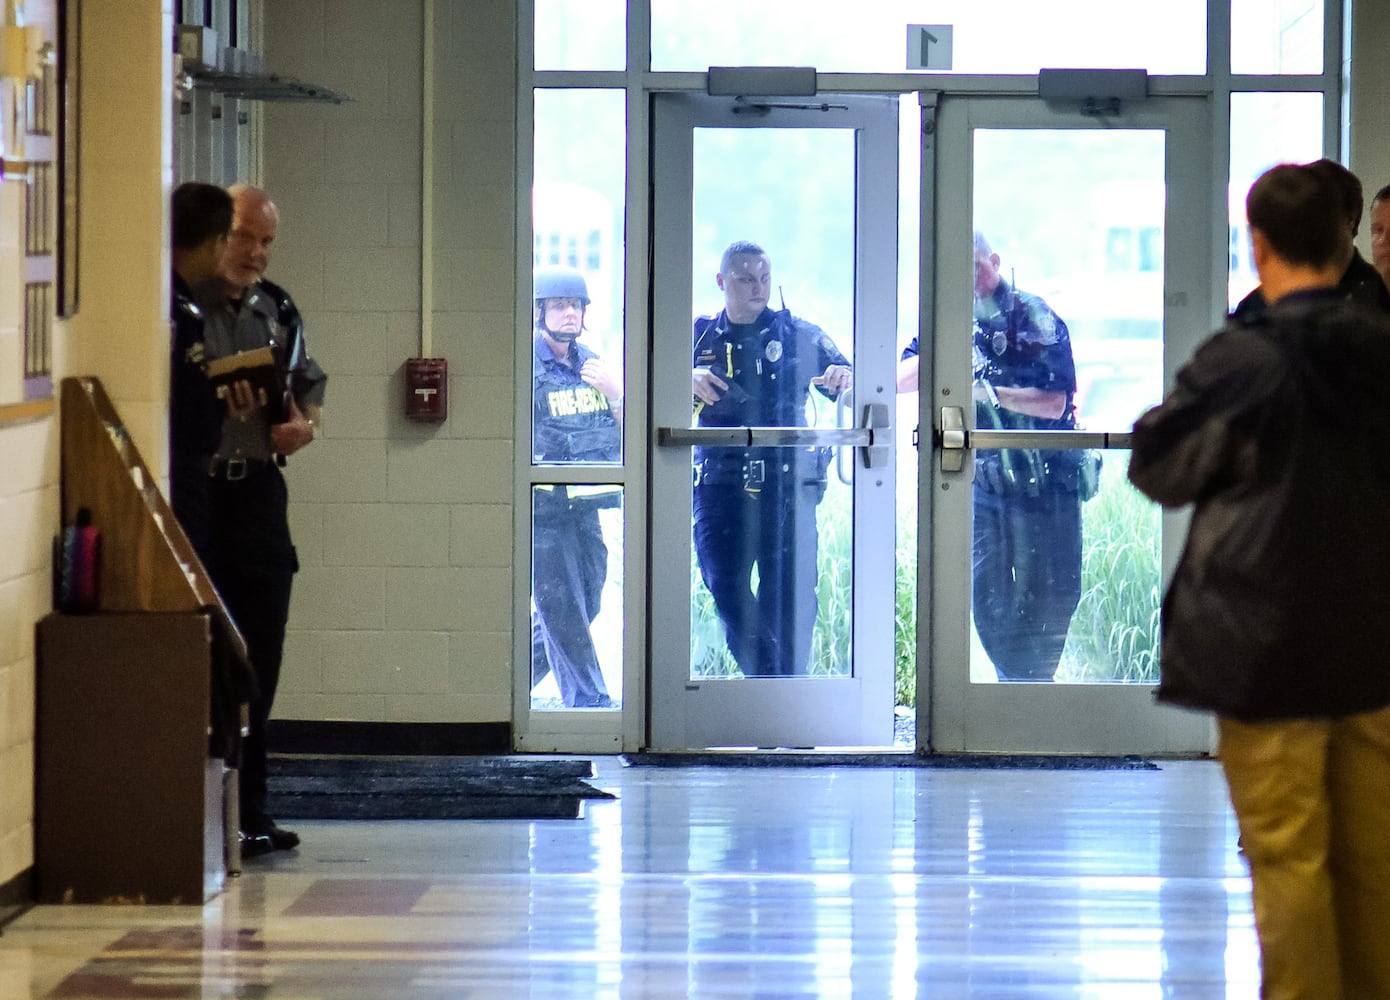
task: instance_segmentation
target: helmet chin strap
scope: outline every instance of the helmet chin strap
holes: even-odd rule
[[[578,338],[582,332],[582,326],[579,331],[569,332],[560,332],[549,329],[545,322],[543,315],[536,323],[537,330],[543,333],[548,337],[556,341],[567,343],[571,342]]]
[[[556,341],[566,343],[573,342],[583,333],[583,312],[581,312],[581,326],[579,330],[572,332],[559,332],[550,330],[546,324],[544,306],[539,307],[539,314],[536,324],[537,329]]]

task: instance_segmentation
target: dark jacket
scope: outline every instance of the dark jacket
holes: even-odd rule
[[[170,455],[170,501],[173,511],[200,557],[207,558],[209,512],[207,460],[216,450],[221,437],[221,422],[225,410],[205,372],[204,316],[183,279],[176,273],[172,277],[169,447]]]
[[[1374,267],[1354,249],[1352,259],[1336,287],[1344,297],[1371,309],[1390,314],[1390,291]],[[1261,290],[1257,285],[1232,311],[1232,318],[1243,319],[1252,318],[1268,308]]]
[[[1328,291],[1289,295],[1250,320],[1232,321],[1199,349],[1164,402],[1141,417],[1134,428],[1130,478],[1138,488],[1167,507],[1195,504],[1184,552],[1163,602],[1160,700],[1247,720],[1339,716],[1390,706],[1390,447],[1390,323]]]

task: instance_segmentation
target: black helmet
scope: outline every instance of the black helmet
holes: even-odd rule
[[[537,269],[534,275],[534,300],[539,301],[552,298],[579,298],[586,307],[590,303],[585,280],[581,273],[574,268],[562,266],[551,266]]]

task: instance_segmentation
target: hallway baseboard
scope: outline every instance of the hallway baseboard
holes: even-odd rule
[[[1087,770],[1157,770],[1159,765],[1140,757],[1022,754],[953,753],[920,755],[909,753],[875,752],[807,752],[770,750],[753,752],[649,752],[622,754],[624,765],[638,767],[678,767],[701,766],[730,767],[806,767],[849,766],[891,768]]]
[[[512,732],[510,722],[478,723],[408,723],[271,719],[267,729],[267,747],[269,752],[287,754],[460,756],[510,753],[512,749]]]

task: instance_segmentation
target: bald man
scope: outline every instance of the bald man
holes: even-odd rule
[[[218,445],[205,459],[210,493],[209,540],[202,560],[244,638],[259,688],[250,703],[250,729],[244,744],[239,777],[242,857],[253,857],[298,846],[298,836],[277,826],[266,811],[266,728],[278,682],[293,576],[298,567],[287,519],[287,487],[280,469],[286,458],[313,442],[327,378],[305,350],[302,319],[287,292],[263,278],[278,227],[278,210],[264,190],[240,184],[230,189],[234,209],[230,235],[216,275],[192,290],[204,317],[205,352],[209,361],[270,346],[276,358],[276,389],[253,397],[250,381],[234,381],[230,387],[231,403],[221,423]]]

